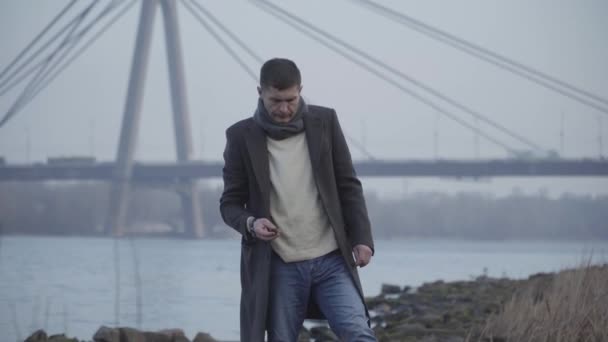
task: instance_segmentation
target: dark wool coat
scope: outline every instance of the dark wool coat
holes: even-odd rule
[[[223,169],[224,190],[220,200],[220,210],[224,221],[242,235],[241,244],[241,286],[240,325],[241,341],[260,342],[264,340],[269,294],[271,255],[271,243],[253,238],[246,230],[246,221],[249,216],[270,218],[270,183],[268,154],[265,132],[250,118],[241,121],[228,128],[226,132],[227,142],[224,153],[225,165]],[[363,301],[363,293],[352,253],[352,247],[358,244],[364,244],[373,249],[373,243],[368,215],[360,181],[356,176],[349,151],[335,111],[324,107],[309,105],[308,112],[303,117],[313,173],[322,203],[331,223],[341,253],[350,269],[351,273]],[[308,318],[319,317],[314,305],[309,311]]]

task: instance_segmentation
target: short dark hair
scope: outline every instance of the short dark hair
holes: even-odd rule
[[[263,88],[273,87],[279,90],[283,90],[291,87],[295,85],[300,86],[301,84],[301,75],[299,69],[293,61],[283,58],[274,58],[265,62],[262,66],[260,72],[260,86]]]

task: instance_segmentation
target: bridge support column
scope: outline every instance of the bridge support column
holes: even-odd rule
[[[164,19],[167,57],[169,72],[175,136],[177,157],[179,162],[192,160],[192,144],[191,127],[188,110],[182,53],[175,0],[160,0]],[[204,234],[204,228],[202,218],[200,197],[195,180],[181,180],[183,192],[179,192],[186,228],[193,237],[202,238]]]
[[[124,235],[132,175],[134,151],[137,138],[149,53],[156,8],[159,1],[164,15],[168,62],[177,154],[179,162],[191,160],[192,154],[192,146],[191,129],[187,109],[186,92],[182,59],[181,47],[177,22],[177,14],[174,0],[145,0],[142,4],[138,30],[122,124],[116,166],[111,187],[109,212],[105,228],[116,236]],[[201,210],[200,197],[195,180],[183,180],[178,186],[178,193],[180,197],[183,210],[185,229],[193,236],[199,238],[203,237],[204,231]]]
[[[113,177],[114,179],[111,187],[109,209],[106,226],[106,231],[110,231],[114,236],[124,236],[130,189],[130,183],[132,175],[133,158],[138,132],[145,80],[154,21],[157,4],[157,0],[142,1],[140,17],[127,94],[124,110],[117,156],[117,162]]]

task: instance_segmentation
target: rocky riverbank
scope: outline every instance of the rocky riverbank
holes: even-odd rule
[[[608,295],[605,285],[608,280],[608,265],[600,266],[589,266],[574,270],[565,271],[555,274],[536,274],[522,280],[481,276],[471,280],[450,282],[437,281],[424,284],[416,289],[386,284],[378,296],[366,299],[372,319],[372,324],[379,341],[394,342],[422,341],[429,342],[501,341],[506,341],[507,336],[495,336],[497,331],[502,335],[509,334],[513,328],[499,329],[505,321],[497,314],[520,316],[528,311],[537,314],[546,306],[549,315],[556,311],[564,312],[556,306],[566,297],[575,298],[571,291],[582,294],[588,304],[580,300],[570,306],[583,306],[597,314],[590,329],[573,332],[581,336],[608,336],[603,320],[608,319],[608,308],[597,303]],[[113,328],[101,327],[93,337],[94,342],[129,342],[133,341],[190,342],[181,330],[168,330],[157,332],[141,332],[131,328]],[[301,330],[299,342],[339,341],[325,324]],[[56,342],[79,341],[60,335],[48,337],[43,331],[38,331],[28,338],[26,342],[52,341]],[[192,342],[211,342],[215,341],[209,334],[199,333]],[[545,318],[531,317],[530,321],[544,321],[551,327],[555,317]],[[575,321],[580,314],[575,313],[563,319]],[[513,320],[510,316],[505,320],[510,325]],[[514,302],[518,311],[512,314]],[[522,328],[524,337],[528,328]],[[591,320],[587,313],[585,320]]]
[[[498,279],[482,276],[472,281],[464,281],[448,282],[438,281],[424,284],[416,290],[387,285],[383,286],[382,293],[378,296],[367,300],[368,305],[372,312],[372,321],[379,340],[384,341],[439,341],[454,342],[463,341],[468,338],[478,337],[487,319],[491,314],[498,313],[503,305],[526,280],[512,280],[504,278]],[[535,275],[529,279],[550,276],[548,275]]]
[[[424,284],[416,289],[406,286],[383,284],[380,295],[366,299],[370,312],[373,327],[379,341],[403,342],[414,341],[439,342],[460,342],[468,340],[477,341],[488,317],[492,314],[497,313],[505,302],[511,298],[515,291],[525,283],[534,280],[551,276],[546,274],[537,274],[526,280],[513,280],[505,278],[498,279],[481,276],[473,280],[451,282],[437,281]],[[300,341],[339,341],[328,327],[318,326],[302,332]]]

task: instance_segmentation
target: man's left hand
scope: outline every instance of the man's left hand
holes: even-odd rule
[[[357,266],[362,267],[366,266],[371,260],[372,255],[372,251],[371,248],[365,245],[360,244],[353,247],[353,252],[355,257],[355,261]]]

